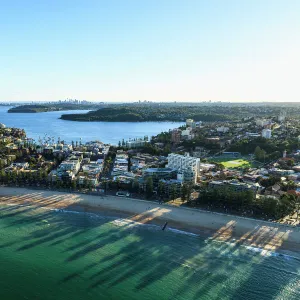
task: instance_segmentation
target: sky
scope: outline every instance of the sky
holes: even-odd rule
[[[122,102],[143,100],[156,101],[233,101],[237,102],[252,101],[300,101],[299,75],[300,67],[300,0],[117,0],[26,0],[0,0],[0,102],[23,101],[51,101],[68,98],[85,99],[91,101],[110,101]]]

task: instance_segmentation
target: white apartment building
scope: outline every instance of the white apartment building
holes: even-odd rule
[[[262,132],[262,137],[267,138],[265,139],[270,139],[272,135],[272,131],[269,129],[263,129]]]
[[[261,126],[262,127],[271,123],[270,120],[262,119],[257,119],[256,121],[256,125],[259,126]]]
[[[188,139],[189,140],[193,138],[194,138],[194,134],[192,133],[192,129],[193,128],[189,127],[185,130],[182,130],[181,135],[184,139]]]
[[[177,170],[179,175],[185,181],[192,181],[195,183],[199,174],[200,166],[200,158],[197,158],[189,156],[189,154],[183,155],[185,156],[181,155],[172,153],[168,155],[168,162],[167,167],[170,168]]]
[[[69,171],[71,171],[76,175],[80,169],[80,162],[78,161],[63,161],[58,168],[58,172]]]
[[[217,128],[217,132],[220,132],[225,133],[229,131],[229,127],[222,126]]]
[[[131,148],[136,148],[145,146],[145,145],[150,142],[143,140],[145,139],[138,139],[136,140],[131,140],[126,142],[126,147]]]

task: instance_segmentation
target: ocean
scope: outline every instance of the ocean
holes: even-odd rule
[[[184,124],[179,122],[93,122],[82,122],[68,121],[59,119],[62,114],[79,113],[83,113],[88,112],[83,110],[75,111],[60,111],[30,114],[31,113],[7,113],[8,107],[4,106],[0,106],[0,123],[4,123],[7,127],[15,127],[24,129],[26,132],[28,137],[33,138],[37,141],[47,135],[46,138],[51,137],[54,137],[57,142],[58,137],[68,143],[82,140],[82,142],[97,140],[115,145],[117,145],[119,141],[137,138],[142,138],[146,135],[150,138],[151,136],[156,135],[163,131],[169,131],[169,129],[176,128]]]
[[[41,299],[46,300],[75,299],[158,299],[162,300],[167,299],[185,300],[194,299],[260,299],[300,299],[300,260],[292,255],[284,256],[254,248],[222,242],[213,241],[206,237],[170,229],[162,231],[159,226],[151,224],[142,225],[112,216],[97,214],[72,212],[13,205],[1,205],[0,210],[0,299]]]

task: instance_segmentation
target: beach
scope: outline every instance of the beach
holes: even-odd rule
[[[26,205],[40,207],[47,209],[57,209],[84,212],[91,212],[117,216],[143,224],[148,224],[152,223],[162,225],[167,222],[169,227],[178,229],[197,234],[204,235],[212,239],[228,242],[233,242],[272,251],[281,251],[296,250],[300,245],[300,233],[299,228],[281,224],[259,220],[211,212],[202,211],[197,209],[182,207],[177,207],[155,202],[112,196],[98,196],[52,191],[33,190],[25,188],[0,187],[0,204],[17,205]]]

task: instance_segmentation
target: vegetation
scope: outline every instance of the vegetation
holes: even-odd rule
[[[99,108],[100,105],[94,104],[79,104],[67,103],[61,102],[63,103],[47,104],[39,105],[33,104],[17,106],[12,108],[8,110],[8,113],[36,113],[52,111],[76,110],[90,110]]]
[[[229,147],[226,151],[233,151],[240,152],[245,155],[246,154],[254,153],[256,160],[261,161],[266,161],[278,159],[282,154],[283,151],[286,150],[290,152],[298,148],[299,143],[297,138],[279,139],[278,140],[274,139],[266,139],[262,137],[251,139],[244,139],[240,140]]]
[[[80,121],[96,121],[119,122],[136,122],[159,121],[184,121],[188,118],[192,118],[198,120],[210,122],[215,121],[223,121],[235,119],[235,115],[225,115],[221,110],[217,110],[217,112],[212,112],[211,110],[207,110],[202,107],[197,106],[155,105],[148,105],[144,106],[140,105],[114,105],[84,114],[74,114],[62,115],[61,118],[65,120]]]
[[[224,211],[233,212],[237,212],[244,215],[261,217],[268,219],[279,219],[294,212],[296,207],[296,199],[294,195],[284,194],[279,198],[263,196],[257,199],[252,191],[235,192],[228,188],[222,189],[205,189],[201,191],[197,204],[203,205],[207,205],[211,208],[220,208]]]

